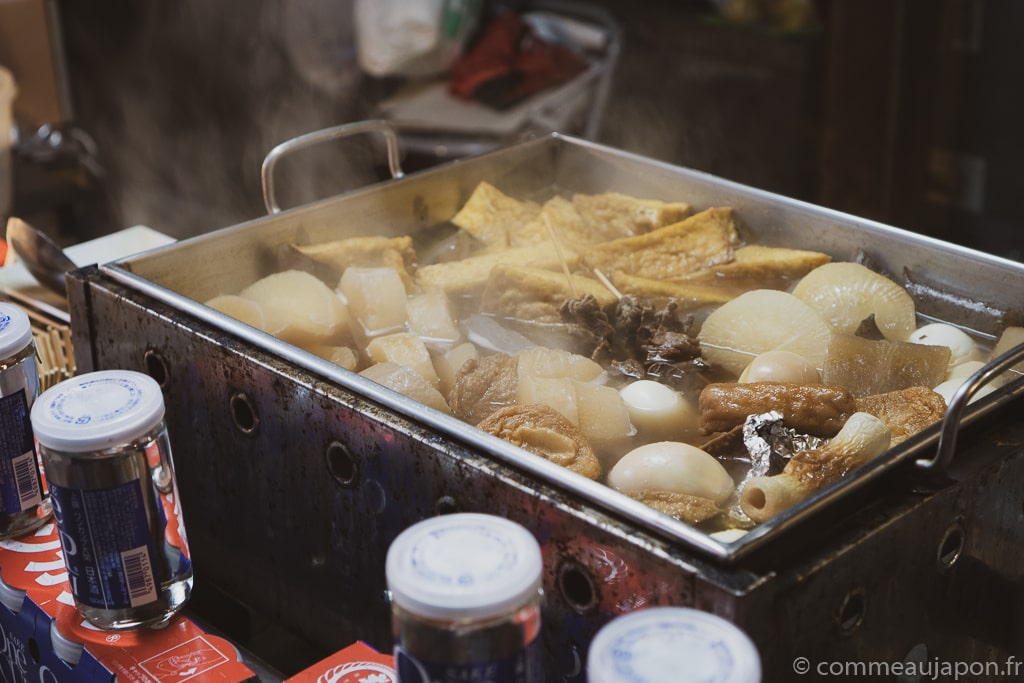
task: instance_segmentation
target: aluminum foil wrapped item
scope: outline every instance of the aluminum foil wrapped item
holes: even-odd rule
[[[750,468],[736,489],[735,503],[728,514],[735,522],[745,525],[754,525],[741,508],[738,501],[747,482],[755,477],[770,476],[781,472],[792,455],[803,450],[818,448],[827,443],[828,439],[799,433],[792,429],[784,426],[782,412],[770,411],[765,413],[748,415],[743,427],[743,443],[750,456]]]

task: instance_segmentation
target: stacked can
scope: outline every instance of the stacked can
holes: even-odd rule
[[[38,528],[50,517],[50,508],[38,463],[30,418],[30,410],[40,390],[40,383],[30,319],[24,310],[12,304],[0,303],[0,539],[22,536]]]
[[[494,683],[536,683],[543,680],[540,646],[542,557],[538,543],[524,527],[501,517],[471,513],[460,513],[428,519],[409,528],[397,537],[387,552],[386,575],[391,598],[396,672],[401,683],[460,683],[466,681],[488,681]]]
[[[755,645],[743,631],[721,617],[695,609],[679,607],[652,607],[616,617],[599,630],[589,647],[587,662],[587,683],[694,683],[708,681],[724,683],[761,683],[760,657]]]
[[[32,407],[31,418],[49,488],[73,596],[79,613],[94,626],[107,629],[124,629],[165,624],[186,604],[192,589],[192,569],[177,492],[171,450],[164,418],[164,403],[160,387],[150,376],[132,371],[110,370],[83,374],[63,382],[44,392]]]

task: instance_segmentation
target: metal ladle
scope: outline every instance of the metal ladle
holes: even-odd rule
[[[10,217],[7,222],[6,238],[11,247],[23,263],[30,274],[46,287],[62,296],[66,296],[65,273],[78,267],[65,253],[61,247],[43,232],[17,217]]]

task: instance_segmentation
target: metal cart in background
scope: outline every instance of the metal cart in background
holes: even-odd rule
[[[430,163],[480,154],[531,138],[554,132],[566,133],[589,140],[597,140],[621,48],[621,31],[616,21],[605,9],[584,3],[552,0],[530,3],[523,15],[542,37],[571,46],[589,62],[589,68],[567,83],[535,94],[508,109],[498,110],[479,102],[461,100],[449,94],[446,77],[406,83],[391,96],[378,103],[376,116],[388,122],[397,132],[403,153]]]

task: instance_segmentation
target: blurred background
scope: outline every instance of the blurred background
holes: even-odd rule
[[[260,164],[274,145],[307,131],[370,118],[392,118],[402,134],[405,168],[415,170],[556,129],[633,152],[1014,259],[1024,259],[1024,174],[1020,170],[1024,69],[1016,41],[1024,19],[1024,2],[1002,0],[592,0],[573,3],[443,1],[445,19],[462,18],[459,28],[438,27],[444,43],[427,55],[398,55],[422,36],[411,4],[346,0],[185,0],[146,4],[131,0],[0,0],[0,61],[14,76],[10,214],[24,216],[67,246],[139,224],[181,239],[261,216],[265,211],[260,182]],[[387,178],[380,145],[355,141],[291,159],[282,172],[288,204],[307,201]],[[509,102],[509,73],[481,76],[503,46],[493,29],[507,12],[532,17],[530,54],[541,77],[526,98]],[[544,80],[569,63],[559,51],[538,50],[562,42],[585,58],[585,71]],[[473,106],[451,99],[456,64],[461,84],[473,86]]]

